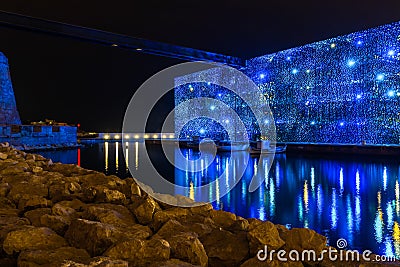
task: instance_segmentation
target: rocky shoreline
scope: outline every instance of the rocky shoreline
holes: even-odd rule
[[[275,225],[270,222],[256,219],[245,219],[228,212],[214,210],[210,204],[185,208],[174,207],[158,202],[146,194],[132,178],[123,179],[72,165],[56,163],[39,155],[30,154],[13,148],[6,144],[0,144],[0,266],[20,266],[25,267],[48,266],[117,266],[179,266],[183,267],[198,266],[239,266],[243,267],[264,266],[374,266],[378,264],[362,262],[345,263],[333,262],[327,259],[317,262],[306,261],[286,262],[278,261],[276,254],[273,260],[259,261],[256,253],[267,245],[269,250],[280,250],[289,251],[295,249],[300,252],[307,249],[312,249],[319,253],[326,248],[326,238],[311,230],[295,228],[290,230],[281,225]],[[176,203],[192,203],[190,199],[183,196],[167,196],[175,199]]]
[[[82,147],[82,145],[77,143],[69,143],[67,144],[63,144],[43,145],[30,145],[32,146],[24,145],[13,145],[12,147],[18,150],[28,152],[46,151],[57,150],[61,150],[74,149]]]

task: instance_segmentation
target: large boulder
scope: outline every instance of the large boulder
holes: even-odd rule
[[[156,235],[161,237],[165,239],[167,239],[172,236],[182,233],[193,233],[197,235],[195,236],[201,237],[208,234],[212,231],[217,228],[210,219],[210,223],[207,223],[207,220],[203,223],[182,224],[174,219],[171,219],[165,223],[158,231]]]
[[[148,196],[147,196],[142,203],[135,208],[134,207],[133,213],[134,213],[137,220],[142,224],[146,224],[146,225],[152,222],[154,213],[161,210],[161,209],[156,201],[152,198]]]
[[[60,247],[60,248],[49,250],[29,250],[21,252],[18,258],[18,267],[50,266],[60,266],[64,262],[68,261],[72,261],[84,264],[89,263],[90,259],[90,255],[83,249],[79,249],[72,247]]]
[[[23,210],[29,210],[37,208],[42,208],[51,207],[53,203],[52,202],[52,201],[47,199],[44,197],[37,195],[33,195],[25,194],[20,197],[18,204],[18,209]]]
[[[282,247],[285,243],[280,237],[277,229],[273,223],[266,221],[265,222],[256,220],[252,220],[248,228],[247,237],[249,241],[250,249],[250,253],[252,256],[256,255],[258,251],[266,246],[272,250],[276,250]]]
[[[155,239],[145,240],[135,239],[131,239],[116,244],[106,251],[103,255],[116,259],[120,259],[127,260],[131,266],[145,266],[152,262],[159,261],[164,261],[170,259],[170,246],[168,242],[162,239]]]
[[[221,229],[215,229],[208,234],[200,238],[201,241],[207,253],[210,267],[215,266],[221,267],[226,266],[237,266],[248,258],[249,252],[249,247],[247,239],[245,233],[234,234],[228,231]]]
[[[42,198],[46,198],[48,195],[48,186],[45,184],[39,183],[25,182],[22,182],[13,184],[12,183],[12,187],[7,197],[12,200],[14,201],[14,203],[18,204],[21,198],[26,198],[31,199],[35,197]]]
[[[33,226],[41,226],[41,217],[46,214],[51,214],[51,209],[49,208],[40,208],[32,210],[31,210],[24,213],[24,216],[30,221]]]
[[[100,255],[112,245],[118,242],[132,238],[146,239],[151,235],[151,231],[148,227],[140,225],[132,225],[128,227],[119,227],[109,224],[86,220],[84,219],[74,219],[66,232],[65,237],[72,246],[85,249],[93,256]]]
[[[62,236],[64,235],[69,226],[71,221],[70,221],[68,217],[58,216],[46,214],[41,216],[40,221],[41,226],[44,226],[49,228],[53,230],[58,234]]]
[[[180,259],[186,262],[204,267],[208,266],[208,257],[204,248],[202,244],[198,238],[196,234],[188,233],[181,233],[170,237],[166,239],[169,243],[171,247],[171,256],[175,258]]]
[[[172,219],[179,221],[186,218],[190,214],[190,210],[189,209],[181,208],[170,208],[170,209],[158,211],[154,213],[153,220],[151,226],[154,230],[158,230],[161,226],[169,220]]]
[[[57,203],[52,207],[51,211],[53,215],[66,217],[70,219],[75,218],[77,213],[75,209],[67,206],[65,206],[59,203]]]
[[[165,239],[171,237],[171,236],[186,232],[187,230],[187,228],[177,221],[173,219],[172,219],[168,221],[158,230],[159,231],[155,234],[158,236]]]
[[[102,189],[97,191],[96,200],[98,202],[102,202],[118,204],[127,204],[127,200],[125,194],[117,190],[110,189],[106,188],[102,188]]]
[[[85,213],[83,214],[83,218],[90,220],[97,221],[104,223],[111,224],[117,226],[127,226],[132,225],[136,223],[134,218],[131,212],[125,207],[121,205],[109,204],[90,204],[92,205],[87,205],[85,209]]]
[[[29,220],[25,218],[21,218],[17,216],[0,216],[0,227],[4,225],[11,225],[9,224],[16,225],[29,225],[30,223],[30,221]]]
[[[285,243],[285,250],[296,250],[300,252],[311,249],[315,250],[318,253],[325,249],[327,244],[327,240],[325,236],[320,235],[313,230],[304,228],[294,228],[288,231],[281,232],[281,236]]]
[[[210,213],[211,218],[217,225],[222,227],[224,228],[228,228],[233,224],[235,223],[236,219],[236,215],[232,213],[220,210],[211,210]]]
[[[27,227],[22,229],[9,232],[6,237],[3,244],[3,248],[6,253],[10,255],[16,252],[27,250],[45,250],[54,249],[68,245],[64,238],[58,235],[52,230],[48,228],[44,227]]]
[[[55,163],[49,166],[48,171],[55,172],[57,172],[67,177],[70,176],[77,176],[86,175],[90,173],[93,173],[94,171],[87,170],[80,167],[80,166],[73,164],[67,164]]]

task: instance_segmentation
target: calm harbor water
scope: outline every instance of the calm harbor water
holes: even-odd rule
[[[376,253],[400,258],[400,159],[392,158],[372,158],[362,157],[345,158],[338,156],[328,158],[320,157],[309,157],[280,154],[275,156],[269,173],[266,167],[271,158],[267,156],[249,157],[249,163],[242,178],[232,191],[213,202],[215,208],[233,212],[243,217],[254,217],[293,227],[308,227],[326,236],[330,244],[334,246],[339,238],[346,238],[349,249],[370,250]],[[145,143],[133,142],[122,144],[118,142],[87,143],[83,148],[75,150],[41,152],[39,153],[58,162],[79,164],[83,167],[117,175],[122,178],[130,176],[128,168],[140,168],[141,160],[145,152]],[[169,177],[178,184],[191,184],[195,186],[207,183],[232,167],[230,153],[219,154],[206,170],[194,173],[180,170],[167,163],[160,153],[159,147],[147,147],[153,162],[158,162],[159,172],[165,177]],[[262,186],[252,193],[248,193],[248,186],[254,174],[264,180]],[[198,158],[198,152],[182,148],[183,154],[190,159]],[[226,185],[222,183],[216,186],[215,195]],[[232,178],[226,171],[226,182]],[[128,153],[128,161],[124,156],[123,152]],[[194,192],[184,192],[189,197]],[[242,160],[241,154],[235,160]]]

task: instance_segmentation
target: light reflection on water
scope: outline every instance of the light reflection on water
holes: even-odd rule
[[[362,250],[369,249],[378,254],[393,255],[400,259],[400,184],[400,165],[399,160],[343,159],[339,156],[333,159],[316,158],[281,154],[276,156],[269,172],[267,167],[271,157],[250,158],[243,179],[239,181],[233,190],[222,196],[233,179],[233,175],[244,161],[245,156],[240,153],[233,157],[229,154],[218,154],[214,162],[199,161],[201,165],[209,167],[197,172],[179,170],[168,167],[163,158],[158,157],[159,153],[157,149],[149,147],[149,154],[153,150],[154,161],[160,164],[161,173],[175,179],[175,183],[188,186],[188,190],[181,192],[192,199],[196,199],[196,187],[206,184],[225,172],[223,179],[213,187],[208,196],[218,199],[213,203],[215,208],[233,212],[243,217],[254,217],[293,227],[308,227],[326,236],[333,246],[338,238],[346,238],[349,248]],[[94,143],[81,149],[80,156],[82,167],[93,169],[122,177],[129,177],[128,164],[135,169],[140,168],[142,158],[145,152],[144,144],[139,142],[128,142],[123,145],[119,142],[107,142],[103,143]],[[78,150],[42,152],[44,156],[66,163],[77,163]],[[256,191],[249,193],[248,188],[253,174],[264,182]],[[198,152],[183,149],[183,154],[186,158],[193,159],[199,158]],[[195,166],[185,165],[190,170],[196,170]],[[124,159],[123,152],[129,156]]]

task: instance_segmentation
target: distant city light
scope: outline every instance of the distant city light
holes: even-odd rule
[[[144,136],[145,139],[149,138],[149,136],[150,135],[146,134]]]
[[[104,134],[104,139],[109,139],[110,137],[110,135],[106,134],[105,136]]]
[[[131,137],[129,135],[125,135],[125,139],[129,139]]]
[[[382,81],[384,79],[384,75],[382,74],[378,74],[376,77],[377,80]]]
[[[135,135],[134,137],[135,139],[139,139],[140,136],[139,135]]]
[[[120,139],[120,134],[119,136],[118,134],[114,136],[114,139]]]
[[[353,60],[349,60],[347,63],[348,66],[350,67],[354,66],[356,62]]]

